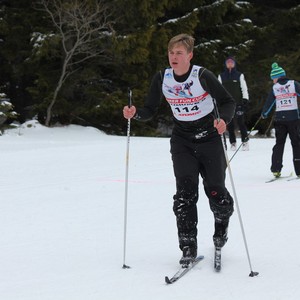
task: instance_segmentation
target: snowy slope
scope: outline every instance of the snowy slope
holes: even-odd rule
[[[127,245],[126,263],[132,267],[127,270],[122,269],[123,259],[123,226],[126,137],[108,136],[93,128],[74,126],[48,129],[32,121],[17,129],[8,131],[0,139],[1,166],[0,189],[0,298],[6,300],[116,300],[219,299],[271,299],[299,299],[300,262],[295,255],[300,245],[299,226],[300,203],[299,198],[300,180],[265,183],[271,176],[269,169],[271,149],[275,139],[251,139],[249,152],[238,152],[231,165],[239,203],[244,223],[253,270],[261,273],[255,278],[247,277],[250,272],[237,213],[232,218],[229,230],[229,240],[223,252],[223,271],[217,275],[212,269],[213,243],[212,245],[213,217],[202,189],[198,205],[199,213],[199,252],[206,257],[183,279],[171,286],[165,286],[164,275],[170,276],[177,270],[180,253],[177,244],[175,220],[172,210],[172,196],[175,190],[169,148],[169,139],[132,137],[130,143],[128,210]],[[290,144],[288,140],[285,152],[283,173],[288,174],[293,170]],[[228,175],[227,188],[232,191]]]

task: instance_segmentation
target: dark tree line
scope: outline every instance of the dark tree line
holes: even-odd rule
[[[33,0],[1,0],[0,5],[0,93],[5,93],[12,103],[20,122],[37,117],[42,124],[53,125],[57,122],[64,124],[72,123],[94,126],[112,134],[123,134],[126,124],[121,115],[122,107],[127,103],[127,90],[130,86],[133,91],[133,101],[138,105],[142,104],[153,74],[168,65],[166,48],[168,40],[174,35],[183,32],[193,35],[196,39],[193,62],[204,66],[217,74],[223,70],[224,60],[228,55],[234,55],[238,62],[238,67],[245,75],[248,84],[251,104],[248,111],[247,120],[249,128],[256,122],[271,85],[269,77],[271,64],[276,61],[283,67],[291,78],[300,80],[300,7],[297,1],[288,0],[276,1],[265,0],[245,1],[226,0],[222,1],[204,0],[109,0]],[[145,124],[134,123],[133,132],[139,135],[163,135],[163,129],[169,128],[171,121],[171,115],[166,103],[162,103],[160,110],[154,120]],[[264,133],[271,120],[264,120],[259,126],[260,131]],[[78,46],[81,31],[88,42]]]

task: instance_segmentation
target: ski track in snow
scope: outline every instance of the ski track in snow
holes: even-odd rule
[[[190,299],[229,300],[251,299],[276,300],[299,299],[300,262],[295,258],[300,242],[298,231],[300,206],[299,197],[300,181],[282,181],[265,183],[272,175],[269,169],[274,139],[250,139],[250,152],[239,151],[232,161],[231,166],[239,204],[244,224],[253,270],[260,273],[258,277],[248,278],[250,271],[236,211],[232,217],[229,229],[229,240],[222,253],[222,271],[216,274],[213,269],[213,218],[201,185],[198,206],[199,221],[198,249],[205,259],[179,281],[168,287],[164,282],[164,277],[173,275],[177,271],[180,254],[177,243],[175,218],[172,211],[172,199],[175,189],[168,138],[153,138],[131,137],[130,142],[127,239],[126,262],[132,268],[123,270],[123,243],[126,137],[108,136],[93,128],[74,126],[55,128],[45,128],[33,122],[30,129],[25,125],[18,129],[10,130],[0,137],[1,169],[0,184],[1,199],[0,204],[0,298],[6,300],[120,300],[168,300]],[[286,141],[283,174],[288,174],[293,171],[290,141]],[[227,188],[232,191],[231,183],[227,175]],[[228,151],[229,159],[233,153]]]

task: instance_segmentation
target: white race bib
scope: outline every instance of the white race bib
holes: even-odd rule
[[[289,80],[286,84],[282,85],[282,84],[277,83],[273,86],[273,90],[276,100],[276,111],[298,110],[297,98],[297,94],[295,89],[295,85],[293,80]]]
[[[193,66],[192,70],[189,76],[185,82],[178,82],[174,79],[173,70],[172,68],[166,69],[164,76],[162,89],[163,93],[171,108],[174,116],[177,120],[182,121],[194,121],[199,119],[209,114],[214,108],[212,98],[210,94],[204,90],[199,80],[199,70],[202,68],[199,66]]]

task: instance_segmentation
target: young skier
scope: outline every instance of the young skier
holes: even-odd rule
[[[227,128],[229,133],[229,139],[231,146],[231,150],[235,152],[236,148],[235,121],[240,129],[242,145],[242,150],[246,151],[249,150],[249,146],[247,130],[245,123],[245,112],[249,102],[249,97],[248,90],[245,78],[243,74],[237,70],[236,65],[236,60],[232,57],[228,57],[225,61],[225,70],[218,77],[219,80],[226,89],[233,97],[236,102],[236,108],[235,115],[232,121],[228,124]]]
[[[189,63],[193,57],[194,38],[186,34],[180,34],[170,40],[168,46],[168,56],[170,67],[158,73],[153,77],[148,95],[143,108],[125,106],[123,112],[124,118],[132,118],[145,121],[150,119],[156,112],[163,96],[169,104],[173,114],[174,126],[171,139],[171,152],[176,183],[176,193],[173,198],[173,209],[177,222],[179,246],[182,251],[181,265],[186,266],[197,257],[197,225],[198,221],[197,210],[199,174],[202,176],[204,189],[209,200],[210,207],[214,215],[215,223],[215,231],[213,237],[214,245],[219,248],[223,247],[227,240],[227,231],[230,217],[233,212],[233,200],[225,186],[225,176],[226,162],[221,137],[234,114],[235,104],[234,100],[222,86],[215,76],[205,68]],[[219,108],[220,120],[216,117],[213,99],[215,99]]]
[[[271,171],[275,177],[280,177],[281,173],[284,148],[287,136],[289,135],[293,151],[293,157],[294,169],[297,176],[300,177],[300,118],[299,107],[297,101],[297,95],[300,96],[300,86],[299,82],[287,78],[284,69],[280,67],[277,63],[273,63],[270,76],[274,84],[265,103],[261,114],[262,118],[266,118],[275,106],[275,117],[274,124],[276,140],[275,146],[273,148],[271,163]]]

